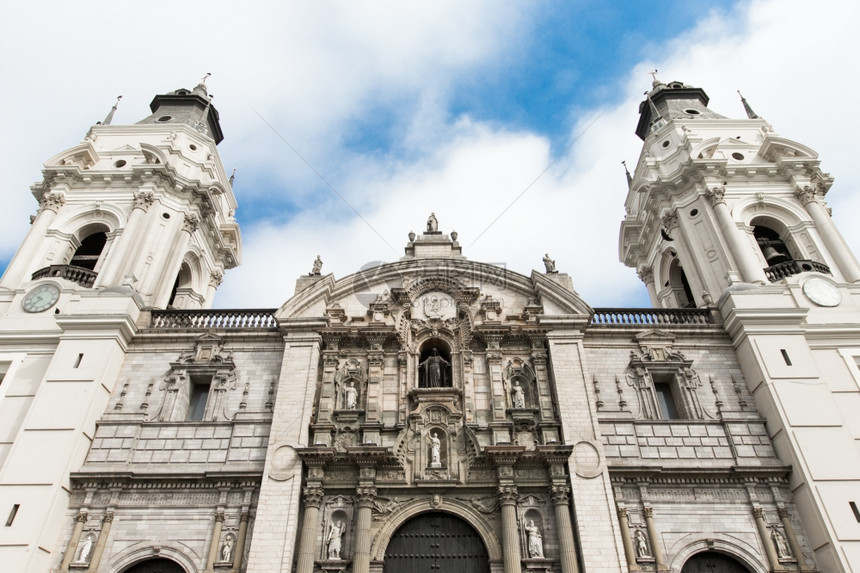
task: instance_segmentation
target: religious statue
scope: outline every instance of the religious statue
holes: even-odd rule
[[[438,351],[434,347],[430,356],[418,365],[424,368],[424,386],[430,388],[437,388],[442,387],[446,384],[443,375],[443,366],[450,366],[450,363],[438,355]]]
[[[542,537],[540,533],[539,528],[535,525],[533,520],[529,520],[527,525],[524,528],[528,536],[528,552],[530,558],[544,558],[543,550]]]
[[[441,442],[437,435],[437,434],[434,430],[429,437],[431,456],[431,467],[441,467],[440,455],[441,447]]]
[[[651,557],[650,552],[648,546],[647,539],[642,529],[636,529],[635,537],[636,551],[638,557]]]
[[[430,216],[428,217],[427,224],[427,233],[434,233],[438,231],[438,222],[436,218],[435,213],[431,212]]]
[[[771,537],[776,548],[777,552],[779,558],[791,558],[791,553],[785,538],[783,534],[775,526],[771,530]]]
[[[313,263],[312,271],[311,271],[310,275],[320,275],[323,264],[320,255],[317,255]]]
[[[78,563],[88,563],[90,558],[91,553],[94,545],[94,540],[92,535],[87,535],[80,547],[77,560],[75,561]]]
[[[233,544],[233,539],[232,535],[227,535],[222,544],[220,551],[220,562],[232,562]]]
[[[523,389],[520,385],[518,380],[515,380],[511,389],[511,399],[513,408],[525,408],[525,398]]]
[[[345,408],[350,409],[356,409],[357,405],[357,390],[354,386],[352,380],[349,380],[345,389],[344,390],[344,400]]]
[[[547,252],[543,259],[544,264],[546,273],[557,273],[555,260],[551,259]]]
[[[341,558],[340,554],[342,545],[342,539],[345,529],[345,525],[342,520],[339,520],[330,526],[327,538],[327,556],[329,560],[340,560]]]

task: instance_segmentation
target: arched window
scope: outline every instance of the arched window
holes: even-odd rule
[[[422,345],[419,362],[419,387],[425,388],[453,387],[450,348],[447,343],[439,339],[430,339]]]
[[[168,303],[168,308],[174,307],[177,300],[177,295],[180,289],[188,289],[191,287],[192,277],[191,269],[187,263],[183,262],[179,272],[173,285]]]
[[[753,234],[766,261],[768,266],[772,266],[789,261],[794,260],[785,242],[776,231],[769,227],[757,223],[753,228]]]
[[[69,264],[75,266],[85,268],[94,271],[101,255],[107,240],[107,236],[105,232],[99,231],[88,235],[83,238],[80,245],[72,256]]]
[[[668,274],[664,287],[669,287],[672,291],[677,308],[696,308],[696,303],[691,288],[683,268],[677,258],[674,258],[669,265]]]

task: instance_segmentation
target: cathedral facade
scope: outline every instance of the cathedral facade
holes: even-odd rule
[[[701,88],[656,82],[640,108],[643,151],[630,182],[619,245],[622,261],[638,270],[653,300],[651,309],[591,308],[550,258],[528,276],[468,259],[442,217],[431,214],[422,233],[409,235],[402,259],[341,278],[323,273],[320,262],[297,281],[295,294],[278,309],[209,310],[223,273],[241,262],[241,235],[234,217],[236,201],[216,148],[223,135],[204,85],[156,96],[151,115],[132,126],[95,125],[81,144],[50,159],[33,191],[40,207],[30,232],[0,282],[0,514],[8,518],[0,534],[0,558],[8,571],[80,573],[317,573],[532,573],[854,571],[860,561],[860,449],[856,410],[860,403],[860,267],[833,224],[822,198],[833,183],[810,148],[781,137],[746,105],[747,119],[728,119],[712,111]]]

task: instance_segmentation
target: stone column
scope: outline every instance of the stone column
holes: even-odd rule
[[[210,272],[210,279],[208,285],[204,307],[207,308],[211,308],[215,293],[218,286],[223,282],[223,272],[219,267]]]
[[[760,507],[753,507],[753,513],[759,534],[769,562],[771,566],[771,571],[776,572],[780,571],[785,571],[784,567],[780,564],[776,550],[768,531],[767,525],[764,520],[763,509]]]
[[[166,306],[169,299],[170,290],[175,282],[181,268],[185,254],[192,237],[198,228],[200,223],[198,216],[194,214],[185,214],[182,224],[182,229],[174,245],[170,248],[169,253],[163,263],[164,272],[147,278],[148,285],[143,285],[143,289],[149,288],[155,295],[154,304]]]
[[[112,527],[112,523],[114,518],[114,514],[112,510],[108,510],[104,515],[102,519],[102,525],[101,530],[86,573],[98,573],[99,569],[99,565]]]
[[[319,510],[323,500],[324,492],[321,486],[310,486],[303,489],[304,515],[303,519],[297,558],[296,573],[312,573],[314,566],[314,552],[319,525]]]
[[[782,507],[778,509],[778,515],[780,519],[791,549],[792,554],[797,561],[798,566],[798,570],[802,571],[806,570],[806,561],[805,556],[797,538],[791,522],[790,515],[787,509]]]
[[[248,511],[242,511],[240,518],[240,522],[238,534],[238,538],[236,543],[232,566],[231,573],[238,573],[241,567],[247,535],[247,531],[250,515]]]
[[[81,510],[75,517],[75,525],[60,567],[60,571],[68,571],[69,565],[74,558],[75,553],[82,534],[83,528],[88,518],[88,515],[86,511]]]
[[[42,262],[36,259],[40,249],[44,246],[46,233],[65,201],[65,195],[58,191],[44,192],[40,205],[40,209],[27,235],[20,248],[9,264],[3,279],[2,286],[12,289],[18,288],[21,283],[29,280],[29,274],[38,269],[31,266]]]
[[[725,187],[717,186],[709,189],[706,193],[715,213],[719,226],[738,265],[738,270],[743,281],[764,284],[769,282],[759,261],[755,255],[749,240],[745,239],[734,222],[724,199]]]
[[[502,525],[502,542],[505,573],[520,573],[522,569],[521,563],[520,536],[517,524],[516,505],[518,494],[517,485],[499,485],[498,492],[501,507]]]
[[[656,308],[660,308],[660,303],[654,282],[653,271],[650,267],[646,268],[643,268],[637,271],[637,274],[640,279],[645,285],[649,295],[652,305]]]
[[[618,507],[617,509],[617,513],[620,525],[622,540],[625,554],[629,571],[638,571],[641,569],[636,560],[636,554],[634,549],[630,532],[628,516],[626,508]]]
[[[150,191],[137,191],[133,193],[134,205],[118,242],[110,252],[104,266],[105,271],[97,279],[97,286],[114,286],[122,283],[124,269],[133,270],[127,266],[127,262],[133,251],[132,247],[139,243],[138,230],[142,218],[154,201],[154,194]]]
[[[376,496],[376,488],[373,486],[360,486],[356,489],[357,505],[356,532],[356,540],[355,553],[353,563],[353,573],[369,573],[370,561],[371,532],[372,520],[372,509]]]
[[[643,507],[643,512],[645,519],[652,550],[655,560],[657,571],[669,571],[669,569],[665,563],[658,534],[653,518],[653,508],[649,506]]]
[[[860,266],[854,256],[846,245],[844,240],[834,224],[830,216],[821,204],[818,198],[824,194],[807,186],[795,191],[795,195],[803,204],[813,221],[828,250],[837,264],[843,276],[847,282],[855,282],[860,281]]]
[[[215,519],[212,536],[209,549],[207,561],[206,572],[210,572],[214,571],[214,564],[217,558],[219,545],[223,523],[225,519],[225,515],[223,511],[216,511],[215,515]]]
[[[550,489],[551,498],[554,508],[559,544],[561,568],[563,573],[579,573],[578,561],[569,505],[570,495],[570,488],[566,485],[553,485]]]

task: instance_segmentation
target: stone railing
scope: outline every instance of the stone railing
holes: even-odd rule
[[[708,309],[686,309],[612,308],[595,308],[590,325],[630,325],[634,326],[647,325],[705,325],[712,324],[712,315]]]
[[[830,275],[831,273],[829,266],[815,261],[807,260],[790,260],[768,267],[764,269],[766,275],[770,282],[775,282],[787,277],[805,272],[818,272]]]
[[[277,322],[274,316],[275,309],[232,309],[230,310],[153,310],[150,328],[155,329],[183,330],[222,329],[232,330],[247,329],[268,329],[277,327]]]
[[[52,265],[38,270],[32,274],[31,279],[34,280],[47,277],[53,277],[60,278],[72,281],[86,288],[91,288],[96,280],[97,273],[89,269],[72,265]]]

